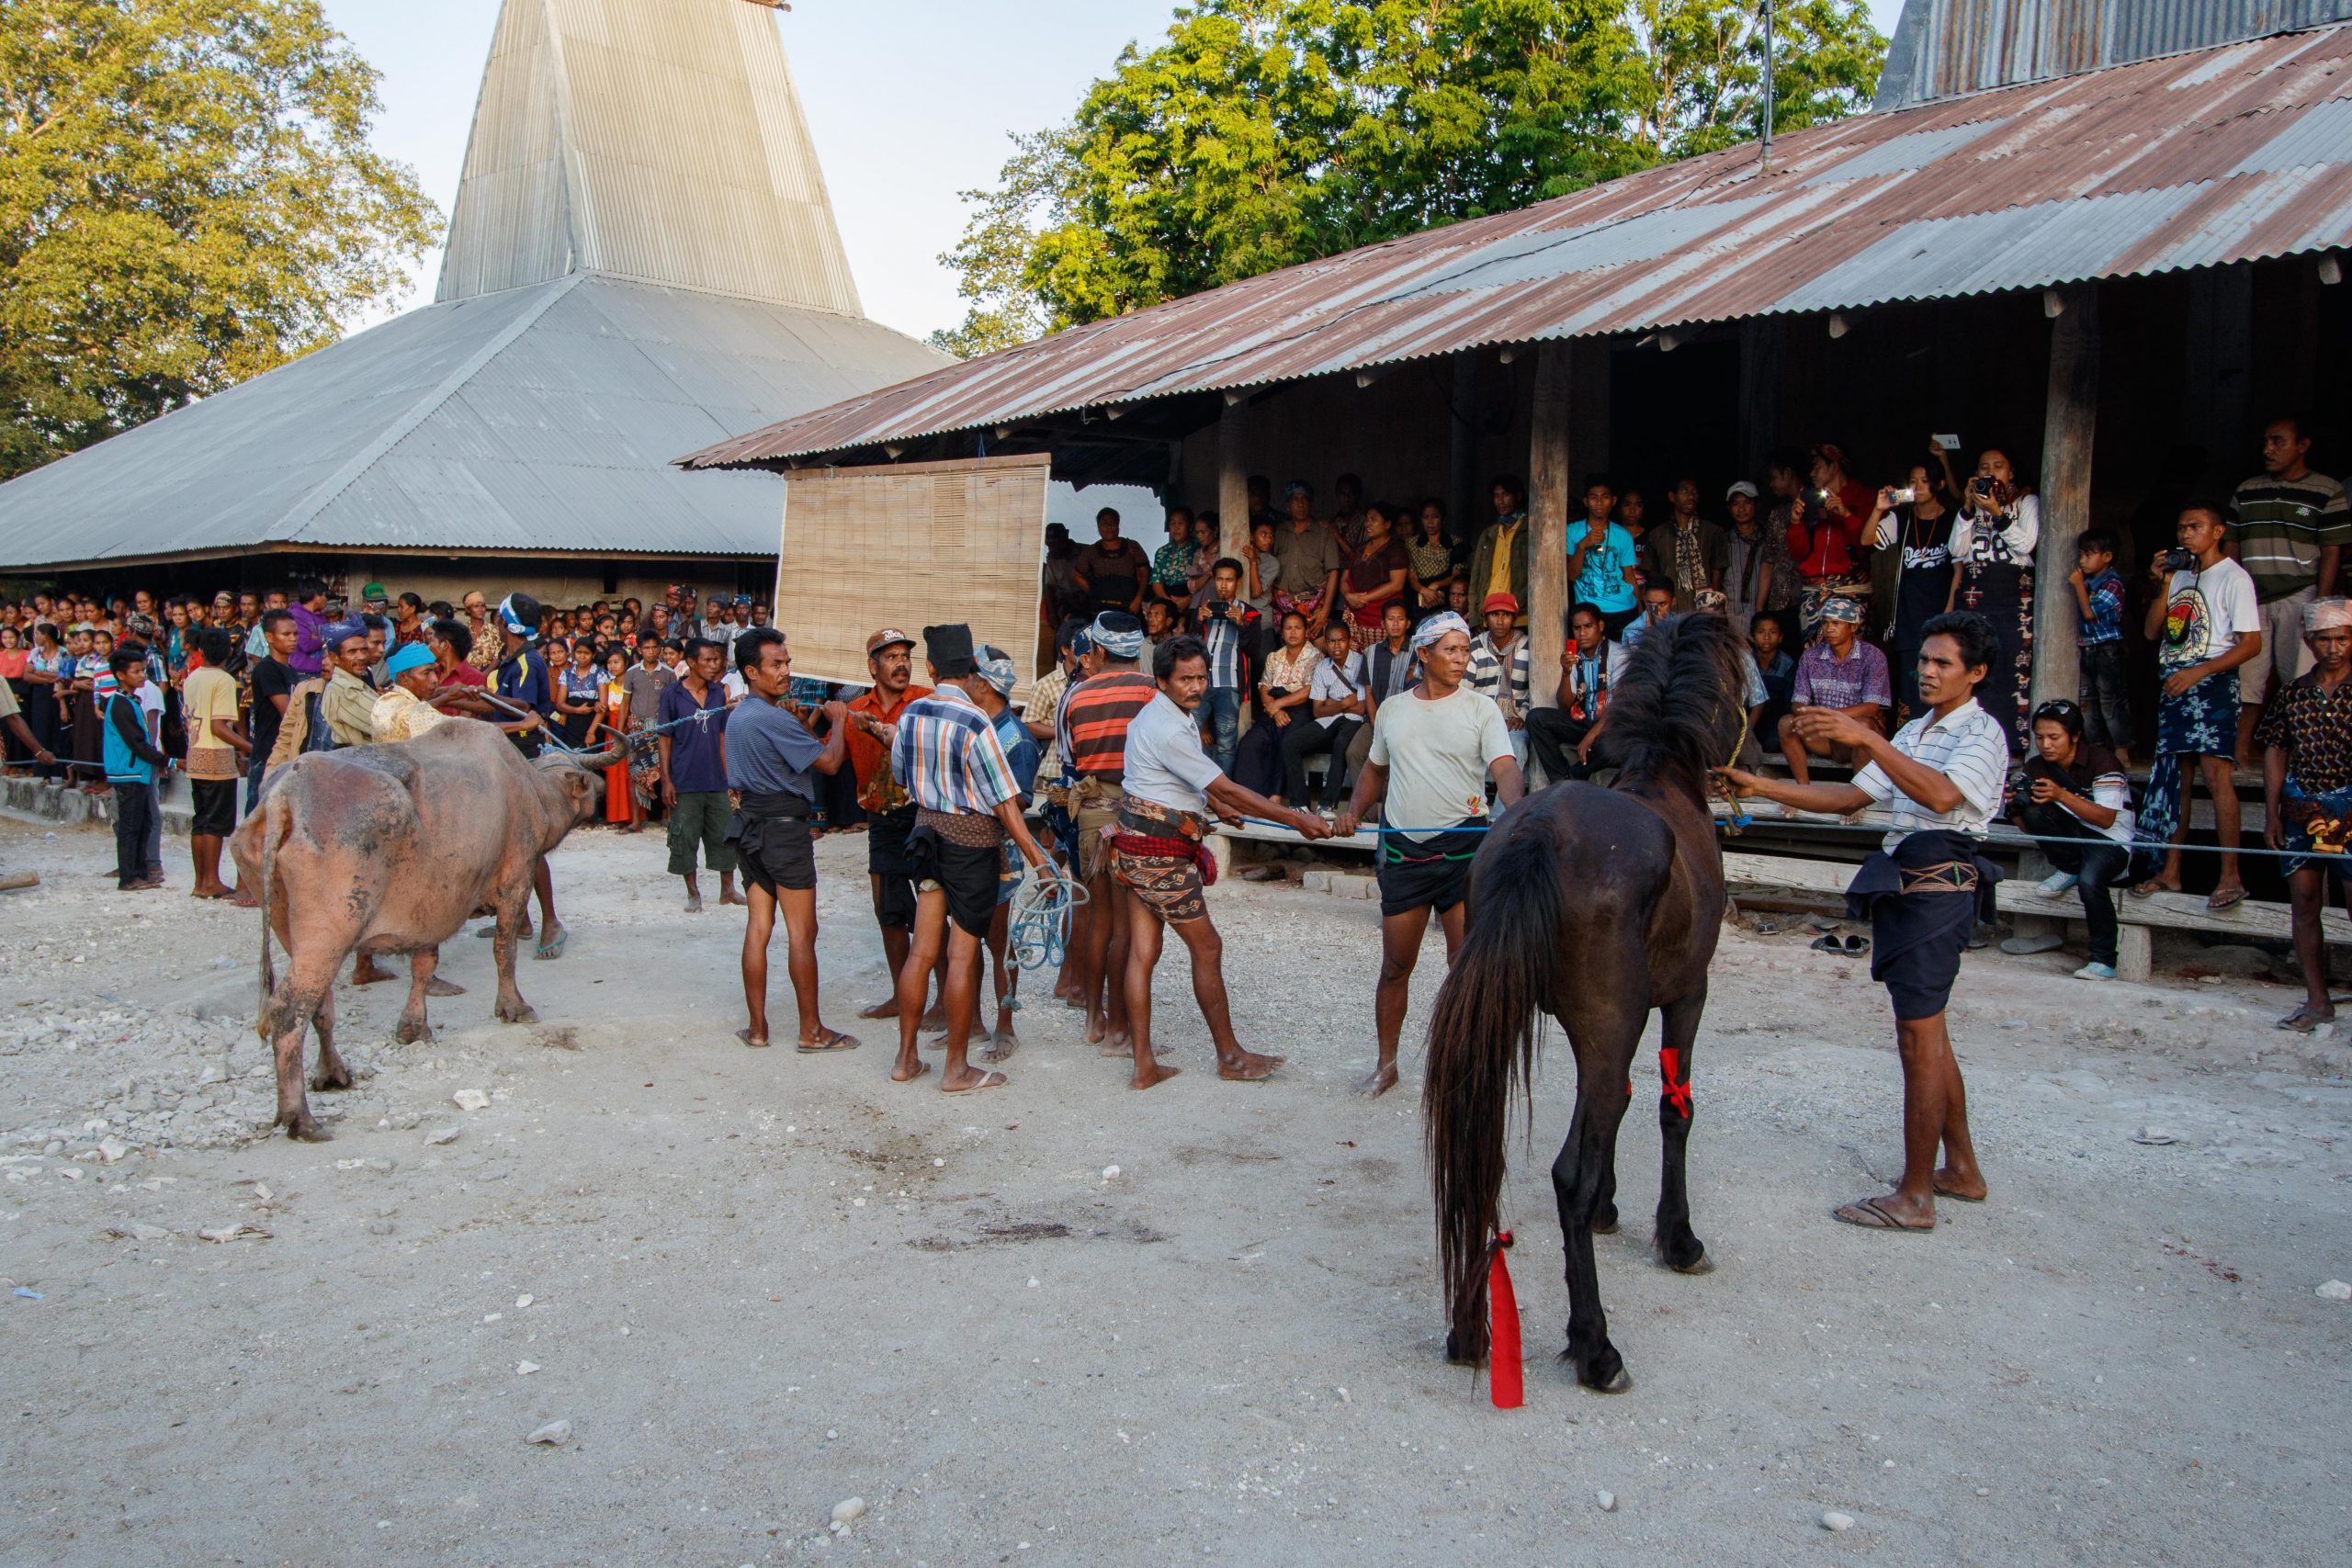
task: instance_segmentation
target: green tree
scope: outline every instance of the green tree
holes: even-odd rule
[[[0,478],[7,478],[330,343],[352,313],[402,288],[404,267],[435,242],[441,220],[407,169],[368,149],[378,76],[325,22],[317,0],[8,0],[0,8]]]
[[[973,209],[961,243],[940,259],[957,272],[968,316],[933,341],[957,353],[975,353],[1446,222],[1515,209],[1666,160],[1721,147],[1754,135],[1761,125],[1761,34],[1755,0],[1197,0],[1148,51],[1131,45],[1063,128],[1020,139],[995,190],[965,193]],[[1775,127],[1786,131],[1865,107],[1885,48],[1860,0],[1780,0],[1775,56]]]

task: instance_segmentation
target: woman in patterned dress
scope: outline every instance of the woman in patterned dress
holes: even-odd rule
[[[1937,448],[1948,484],[1961,494],[1961,512],[1950,536],[1950,557],[1959,564],[1950,605],[1981,615],[1993,629],[1998,645],[1993,663],[1975,695],[1980,705],[2002,725],[2013,752],[2021,751],[2031,739],[2028,717],[2032,651],[2033,552],[2039,537],[2039,502],[2030,483],[2020,479],[2004,451],[1989,448],[1981,455],[1974,475],[1963,488],[1952,479],[1949,459]]]

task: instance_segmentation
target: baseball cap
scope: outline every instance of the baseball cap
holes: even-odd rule
[[[368,582],[362,587],[360,596],[365,604],[376,604],[388,603],[390,595],[384,586],[378,582]]]
[[[1726,500],[1736,495],[1744,495],[1752,500],[1760,498],[1758,487],[1750,480],[1741,479],[1731,484],[1726,491]]]
[[[1515,596],[1508,592],[1496,592],[1487,596],[1482,604],[1481,614],[1507,612],[1516,615],[1520,610],[1520,605]]]
[[[903,645],[910,649],[917,646],[916,639],[900,630],[894,628],[885,628],[875,633],[866,641],[866,651],[869,658],[888,647],[895,645]]]

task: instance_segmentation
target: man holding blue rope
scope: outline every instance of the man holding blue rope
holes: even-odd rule
[[[1432,910],[1439,917],[1450,965],[1464,933],[1470,867],[1488,825],[1484,785],[1492,778],[1498,806],[1506,810],[1524,795],[1524,780],[1501,709],[1491,698],[1464,687],[1472,640],[1464,617],[1449,611],[1423,620],[1409,645],[1423,671],[1419,683],[1377,708],[1370,753],[1334,831],[1350,838],[1375,804],[1385,803],[1376,863],[1382,902],[1382,955],[1376,994],[1377,1061],[1355,1092],[1372,1099],[1396,1086],[1398,1043],[1413,971]]]

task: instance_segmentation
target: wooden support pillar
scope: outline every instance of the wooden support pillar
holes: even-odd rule
[[[2046,291],[2046,307],[2057,310],[2052,331],[2040,494],[2040,537],[2035,549],[2034,652],[2031,677],[2031,703],[2078,698],[2078,609],[2066,579],[2075,561],[2076,543],[2087,525],[2099,377],[2100,344],[2097,285],[2084,282]]]
[[[1239,559],[1250,540],[1250,526],[1247,459],[1243,450],[1247,429],[1247,394],[1241,401],[1229,402],[1223,411],[1218,428],[1217,507],[1219,514],[1219,556]]]
[[[1530,698],[1538,705],[1548,705],[1556,687],[1569,606],[1565,534],[1570,506],[1570,344],[1557,341],[1541,344],[1532,402],[1528,506],[1532,529],[1529,569]]]

